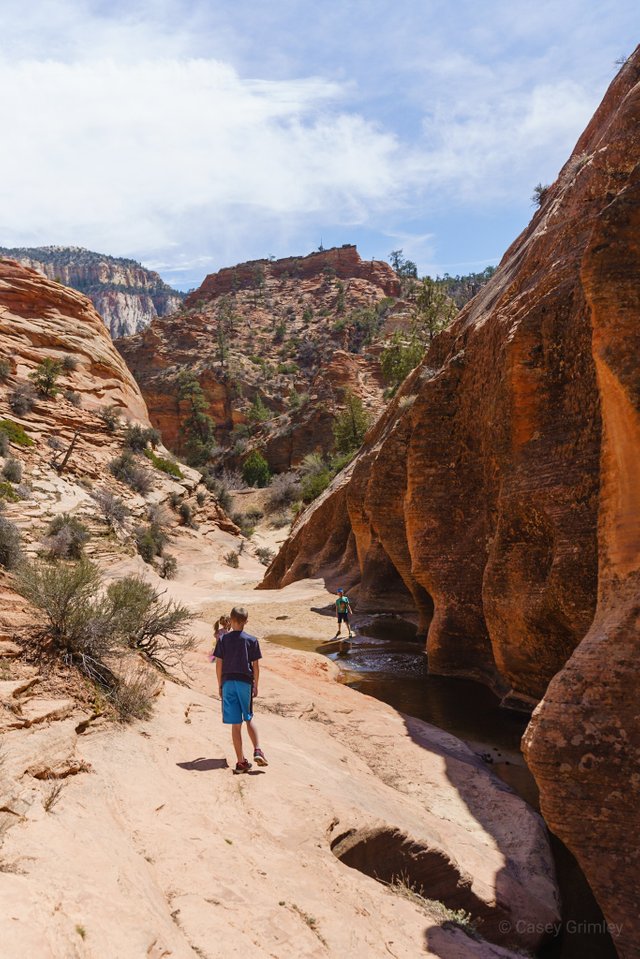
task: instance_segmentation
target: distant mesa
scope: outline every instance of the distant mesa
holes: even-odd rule
[[[385,296],[398,298],[401,294],[400,282],[397,274],[387,262],[373,260],[369,261],[362,260],[355,245],[345,244],[338,247],[312,253],[302,257],[289,257],[277,260],[263,259],[246,262],[208,275],[199,289],[188,295],[185,301],[187,307],[195,306],[201,301],[215,299],[220,296],[254,288],[268,278],[277,279],[309,279],[326,274],[341,280],[352,279],[363,279],[380,288]]]
[[[79,247],[46,246],[30,248],[0,248],[0,257],[10,258],[34,269],[49,278],[85,294],[92,302],[108,328],[113,339],[134,334],[142,330],[156,317],[168,315],[179,309],[183,300],[183,294],[167,285],[156,272],[147,269],[133,259],[115,257],[90,251]]]

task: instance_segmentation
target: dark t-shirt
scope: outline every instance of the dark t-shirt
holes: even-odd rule
[[[215,658],[222,660],[222,683],[226,680],[236,680],[253,683],[252,663],[262,658],[258,639],[243,631],[234,630],[224,634],[217,642],[214,652]]]

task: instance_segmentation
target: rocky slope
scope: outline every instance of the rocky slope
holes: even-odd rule
[[[0,248],[0,256],[13,259],[40,272],[49,278],[83,293],[90,298],[114,338],[130,335],[144,329],[154,318],[172,313],[180,308],[184,296],[165,284],[156,272],[147,269],[135,260],[99,254],[77,247],[48,246],[33,248]]]
[[[217,442],[240,458],[253,445],[263,449],[274,471],[280,472],[298,464],[308,452],[328,453],[333,447],[333,423],[346,389],[361,397],[370,414],[378,416],[384,406],[384,385],[375,346],[385,333],[406,321],[407,305],[399,299],[400,283],[388,263],[362,261],[352,245],[299,258],[246,263],[207,277],[199,290],[187,297],[185,312],[154,321],[143,333],[117,341],[118,348],[138,381],[146,401],[153,424],[159,428],[167,445],[178,453],[184,450],[187,403],[177,400],[177,377],[181,368],[194,371],[204,392],[209,415],[214,419]],[[268,422],[249,431],[251,405],[258,399],[267,409]]]
[[[424,956],[445,959],[516,959],[511,945],[535,948],[558,923],[558,896],[546,834],[541,820],[461,742],[338,684],[328,661],[265,646],[266,662],[261,677],[261,725],[271,764],[266,774],[235,778],[229,773],[229,730],[211,719],[220,715],[212,664],[208,660],[212,621],[233,603],[251,604],[252,626],[263,636],[280,630],[283,605],[294,628],[317,632],[317,618],[308,608],[328,601],[318,584],[290,589],[281,597],[252,593],[260,567],[247,547],[236,570],[223,564],[224,551],[237,544],[237,534],[187,468],[179,479],[154,471],[151,489],[143,497],[109,476],[108,463],[122,450],[124,429],[109,427],[96,411],[101,403],[117,404],[125,417],[147,424],[145,404],[87,299],[11,261],[0,261],[0,431],[12,420],[10,454],[22,462],[22,483],[3,484],[4,518],[19,525],[28,557],[43,550],[48,520],[65,511],[82,520],[92,534],[85,550],[110,580],[135,572],[200,613],[193,628],[199,644],[187,662],[188,680],[159,683],[154,717],[125,726],[111,722],[103,695],[39,643],[41,625],[31,607],[13,591],[12,575],[0,569],[0,917],[3,959],[89,957],[126,959],[231,955],[239,949],[253,956]],[[161,580],[132,548],[131,525],[143,521],[147,507],[174,500],[192,505],[198,527],[180,526],[168,507],[167,533],[179,567],[175,580]],[[18,416],[7,400],[39,363],[72,355],[61,383],[79,398],[37,396],[32,407]],[[123,497],[132,514],[117,531],[104,526],[91,493],[104,484]],[[66,448],[77,431],[78,443],[65,469],[56,464],[56,442]],[[392,880],[401,873],[430,897],[428,902]],[[458,909],[472,913],[480,932],[467,936]]]
[[[505,255],[496,275],[438,339],[385,415],[370,432],[360,457],[304,515],[266,576],[265,586],[281,586],[302,576],[323,574],[358,585],[358,609],[401,608],[415,610],[428,637],[429,661],[434,672],[472,675],[499,688],[514,702],[535,703],[548,693],[532,723],[527,754],[541,786],[542,808],[551,827],[577,855],[609,920],[625,925],[618,947],[620,956],[640,955],[640,925],[633,900],[640,848],[638,844],[640,727],[630,658],[638,607],[637,576],[640,439],[638,424],[637,339],[640,316],[639,180],[640,56],[638,50],[620,72],[556,182],[544,192],[540,210]]]

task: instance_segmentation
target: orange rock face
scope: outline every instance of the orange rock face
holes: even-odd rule
[[[550,826],[576,854],[610,922],[625,926],[616,941],[620,956],[640,956],[636,885],[640,864],[640,721],[635,685],[640,598],[640,384],[637,365],[640,322],[640,55],[638,50],[623,69],[527,229],[508,250],[494,278],[438,339],[368,438],[354,465],[303,515],[267,575],[264,586],[282,585],[318,571],[359,585],[358,609],[410,608],[418,610],[434,672],[474,675],[524,703],[542,701],[528,733],[528,757],[541,788],[542,808]]]
[[[329,453],[333,448],[333,424],[346,388],[360,396],[373,417],[384,408],[384,385],[375,351],[379,339],[406,317],[407,304],[394,298],[401,292],[398,278],[388,263],[362,261],[355,247],[347,246],[299,258],[245,263],[207,277],[201,287],[187,298],[185,311],[156,320],[140,334],[118,340],[117,346],[141,386],[154,425],[161,431],[165,443],[176,452],[184,453],[186,404],[182,408],[177,398],[177,377],[181,368],[195,372],[206,399],[220,445],[233,447],[238,437],[230,435],[235,426],[247,423],[252,403],[258,396],[271,415],[239,453],[225,456],[226,465],[236,466],[252,446],[258,446],[267,457],[273,471],[280,472],[297,465],[308,452]],[[307,404],[296,404],[297,394],[309,399]],[[221,351],[220,329],[224,326],[224,347]]]
[[[103,321],[86,297],[12,260],[0,259],[0,355],[11,363],[12,373],[22,380],[46,357],[61,361],[68,353],[76,359],[77,369],[61,378],[61,385],[81,395],[83,408],[91,411],[111,404],[119,407],[123,414],[144,424],[149,424],[146,406],[134,378],[114,347]]]
[[[363,279],[381,288],[386,296],[400,297],[400,282],[395,272],[388,264],[381,261],[362,261],[355,246],[347,244],[341,247],[313,253],[300,258],[290,257],[275,261],[263,260],[252,261],[208,275],[199,289],[186,298],[186,306],[192,306],[202,299],[214,299],[221,295],[234,293],[240,290],[254,288],[259,279],[279,279],[291,277],[302,279],[316,278],[327,272],[340,279]]]

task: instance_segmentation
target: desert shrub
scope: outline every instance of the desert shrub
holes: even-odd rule
[[[47,437],[47,444],[49,448],[56,452],[60,452],[65,449],[65,445],[61,439],[55,435]]]
[[[55,558],[74,559],[80,559],[84,546],[89,539],[89,533],[87,528],[78,518],[63,512],[52,519],[47,530],[47,545],[50,555]]]
[[[263,455],[258,450],[252,451],[244,462],[242,468],[242,474],[246,484],[250,486],[264,487],[269,484],[270,476],[270,472],[268,464]]]
[[[137,424],[130,424],[125,431],[124,442],[125,447],[135,452],[141,452],[146,450],[149,445],[155,448],[161,440],[160,434],[158,430],[151,428],[145,428]]]
[[[17,494],[20,500],[30,500],[33,494],[33,489],[31,485],[27,482],[22,482],[17,484],[15,488]]]
[[[222,509],[228,514],[232,506],[232,498],[223,478],[217,479],[213,477],[208,477],[205,482],[207,488],[214,496],[221,509]]]
[[[335,475],[347,466],[354,458],[356,454],[356,451],[352,450],[345,453],[337,453],[331,458],[330,467],[333,476]]]
[[[240,530],[243,535],[249,538],[254,534],[254,523],[249,519],[248,514],[240,512],[235,512],[230,517],[232,521]]]
[[[162,682],[154,670],[139,664],[136,668],[132,668],[123,675],[119,676],[112,692],[111,700],[120,720],[125,723],[135,720],[144,720],[150,718],[153,710],[153,703],[162,688]]]
[[[161,528],[165,528],[171,525],[172,521],[171,515],[164,503],[151,503],[146,505],[145,511],[148,522]]]
[[[145,525],[140,525],[135,532],[135,539],[136,547],[138,552],[145,562],[151,564],[157,556],[162,556],[163,551],[168,539],[166,534],[159,524],[152,523]]]
[[[193,639],[185,633],[194,616],[183,604],[162,600],[160,593],[139,577],[130,576],[112,583],[102,592],[99,572],[96,566],[84,558],[73,564],[45,563],[40,561],[22,564],[16,577],[16,590],[41,612],[54,650],[61,654],[68,664],[75,665],[94,680],[110,689],[117,689],[118,679],[104,661],[124,652],[125,648],[136,650],[163,671],[181,664],[185,652],[193,646]]]
[[[246,517],[249,522],[256,524],[265,517],[263,511],[255,507],[250,507],[246,512]]]
[[[269,419],[273,415],[269,409],[264,403],[261,396],[257,395],[250,407],[248,413],[249,422],[255,425],[263,422]]]
[[[36,394],[31,384],[18,384],[9,395],[9,404],[13,412],[19,416],[24,416],[32,411],[36,401]]]
[[[130,512],[124,501],[119,497],[104,488],[96,490],[92,495],[98,506],[104,520],[110,527],[115,528],[124,524]]]
[[[22,465],[19,460],[12,457],[6,459],[2,469],[2,475],[4,479],[12,483],[20,483],[22,476]]]
[[[296,475],[292,473],[283,473],[275,476],[272,480],[269,489],[269,494],[266,504],[269,512],[276,512],[284,509],[297,500],[301,498],[301,487]]]
[[[162,558],[157,569],[160,577],[166,579],[172,579],[176,577],[178,566],[177,561],[175,557],[171,555],[167,555]]]
[[[302,479],[301,487],[302,493],[302,498],[305,503],[309,503],[320,495],[329,485],[333,476],[327,466],[322,471],[309,474]]]
[[[110,462],[109,468],[114,477],[127,485],[135,491],[144,496],[148,494],[153,488],[153,484],[150,476],[147,470],[140,466],[138,462],[130,451],[126,451]]]
[[[80,394],[72,390],[66,390],[63,397],[75,407],[80,407],[81,403],[81,398]]]
[[[190,504],[183,501],[180,505],[178,511],[182,524],[189,527],[194,527],[193,510]]]
[[[34,445],[34,441],[19,424],[8,418],[0,419],[0,431],[6,435],[11,443],[25,447],[29,447]]]
[[[267,547],[259,547],[256,551],[256,556],[264,566],[269,566],[275,555],[273,551]]]
[[[6,569],[11,570],[15,569],[19,565],[22,556],[21,545],[21,536],[18,527],[4,516],[0,515],[0,565]]]
[[[8,437],[5,432],[0,431],[0,457],[5,457],[10,450],[10,446]]]
[[[222,472],[221,479],[227,489],[231,491],[242,489],[245,486],[242,475],[238,470],[225,470]]]
[[[138,576],[129,576],[108,585],[107,598],[114,612],[118,635],[130,649],[134,649],[163,671],[182,665],[184,654],[194,646],[194,639],[187,631],[195,616],[185,605],[169,600],[163,600],[162,595],[150,583]]]
[[[225,554],[224,559],[228,566],[235,568],[239,567],[239,553],[233,550]]]
[[[120,424],[120,409],[114,404],[101,408],[98,413],[108,431],[114,433],[118,428]]]
[[[309,401],[309,393],[307,392],[298,393],[295,389],[292,389],[289,396],[289,409],[294,412],[299,410],[306,406]]]
[[[284,528],[291,523],[291,515],[284,509],[273,514],[271,521],[272,526],[278,529]]]
[[[4,503],[9,502],[16,502],[21,498],[10,482],[0,481],[0,502]]]
[[[0,383],[6,383],[8,380],[12,372],[12,365],[10,361],[3,358],[4,359],[0,359]]]
[[[534,187],[531,199],[532,205],[539,207],[541,206],[550,187],[549,184],[544,185],[540,182]]]
[[[37,367],[29,374],[29,378],[33,383],[40,394],[48,398],[54,398],[60,391],[57,385],[57,381],[62,371],[62,364],[50,357],[45,357]]]
[[[177,510],[182,500],[183,496],[182,494],[174,490],[169,497],[169,502],[172,509]]]
[[[79,362],[77,357],[67,354],[62,358],[61,365],[62,369],[66,372],[72,372],[76,370]]]
[[[198,490],[196,495],[196,499],[198,506],[202,507],[205,503],[207,498],[205,490]]]
[[[155,468],[176,478],[183,479],[183,474],[178,464],[173,460],[158,455],[150,449],[144,449],[142,452]]]

